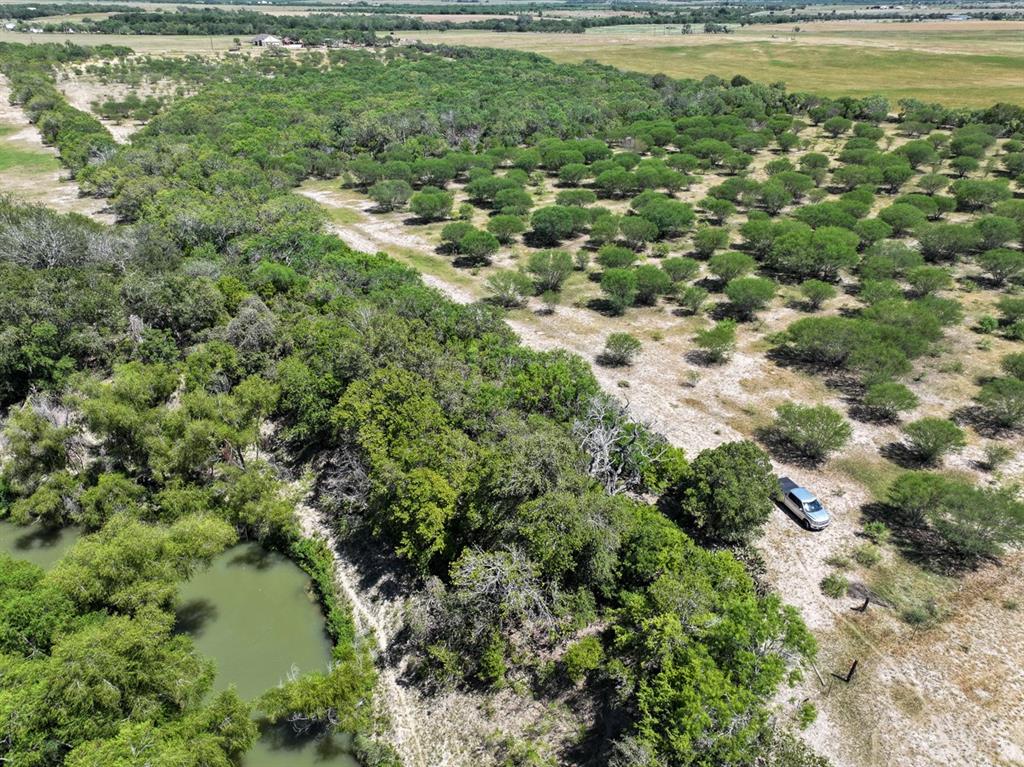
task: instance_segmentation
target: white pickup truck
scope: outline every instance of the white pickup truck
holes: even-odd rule
[[[829,513],[813,493],[797,484],[787,477],[779,477],[779,483],[783,505],[791,511],[809,530],[821,530],[828,526],[831,520]]]

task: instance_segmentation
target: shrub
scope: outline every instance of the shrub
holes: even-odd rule
[[[479,679],[493,687],[499,687],[504,684],[507,668],[505,659],[506,643],[499,632],[495,630],[490,640],[484,647],[481,653],[477,673]]]
[[[866,389],[862,404],[877,418],[887,420],[894,420],[900,412],[912,409],[918,405],[918,397],[904,385],[896,382],[880,382],[871,385]]]
[[[637,258],[636,252],[628,248],[614,245],[606,244],[599,249],[596,259],[597,263],[602,267],[606,269],[619,268],[626,268],[632,266],[635,262]]]
[[[412,187],[405,180],[383,180],[376,183],[368,189],[368,194],[378,205],[382,209],[386,211],[395,210],[404,207],[409,200],[413,193]]]
[[[998,301],[997,306],[1001,316],[1000,319],[1003,324],[1012,326],[1024,318],[1024,298],[1005,296]]]
[[[658,296],[669,293],[673,287],[671,281],[666,273],[659,267],[649,264],[639,266],[634,269],[637,289],[635,303],[643,305],[653,305],[656,301]]]
[[[845,596],[849,588],[849,582],[847,578],[839,573],[831,573],[823,578],[820,584],[820,588],[825,595],[835,599]]]
[[[719,363],[727,360],[735,349],[736,341],[736,321],[727,319],[718,322],[712,327],[700,330],[694,337],[694,342],[705,354],[710,361]]]
[[[925,463],[934,464],[940,461],[943,456],[952,451],[963,448],[966,444],[964,432],[949,420],[933,417],[926,417],[908,424],[903,428],[908,441],[909,447],[916,456]]]
[[[1007,428],[1015,428],[1024,423],[1024,381],[1016,378],[998,378],[984,384],[976,398],[987,417],[997,425]]]
[[[802,456],[815,461],[821,461],[831,453],[842,448],[848,441],[852,434],[852,429],[839,412],[825,405],[809,406],[792,403],[785,403],[777,408],[773,430],[778,437]]]
[[[1006,374],[1014,378],[1024,380],[1024,351],[1017,353],[1012,353],[1004,356],[1000,363],[1001,367]]]
[[[984,449],[984,454],[983,465],[986,471],[992,472],[998,470],[998,468],[1015,455],[1015,451],[1012,447],[996,442],[989,442]]]
[[[1013,195],[1006,181],[1002,180],[963,179],[953,182],[950,188],[957,202],[958,208],[962,210],[973,210],[989,208],[1001,201],[1010,199]]]
[[[700,311],[708,297],[708,291],[700,286],[690,285],[683,289],[677,297],[677,301],[680,306],[693,314],[697,314]]]
[[[916,234],[923,256],[930,261],[953,261],[976,250],[980,245],[980,236],[974,228],[966,225],[956,224],[932,224],[921,228]]]
[[[908,472],[897,479],[890,488],[888,502],[894,512],[914,521],[924,521],[940,536],[948,550],[971,564],[981,559],[999,556],[1006,545],[1016,545],[1024,540],[1024,504],[1016,498],[1014,489],[1000,489],[978,488],[964,481],[926,472]]]
[[[765,278],[755,277],[740,277],[732,280],[726,285],[725,293],[737,314],[742,318],[751,318],[754,313],[768,304],[775,294],[776,286],[774,282]]]
[[[872,567],[878,564],[881,559],[881,553],[878,547],[870,543],[866,543],[855,548],[852,552],[852,558],[859,564],[865,567]]]
[[[495,272],[488,277],[485,283],[486,288],[490,294],[490,300],[499,305],[508,308],[517,307],[525,305],[533,289],[533,282],[524,274],[518,271],[503,270]]]
[[[817,710],[813,703],[806,701],[800,705],[797,711],[797,724],[800,729],[805,729],[817,719]]]
[[[947,288],[952,284],[952,278],[948,270],[933,266],[920,266],[908,271],[906,277],[907,281],[919,296],[926,296]]]
[[[604,271],[601,278],[601,288],[615,313],[621,313],[628,307],[634,304],[637,294],[637,279],[636,274],[632,269],[615,268]]]
[[[527,215],[533,206],[533,199],[529,192],[519,187],[503,189],[495,194],[493,203],[496,210],[503,214],[522,216]]]
[[[447,218],[451,213],[453,202],[453,198],[451,194],[432,187],[425,187],[412,195],[409,201],[410,208],[415,215],[421,219],[428,221],[437,221]]]
[[[865,523],[863,529],[864,534],[875,544],[880,545],[886,543],[890,537],[891,532],[887,525],[880,521],[875,520]]]
[[[556,291],[560,290],[563,283],[573,270],[573,262],[571,257],[567,252],[560,250],[542,250],[531,254],[527,264],[527,270],[534,278],[536,288],[538,292],[552,290]]]
[[[681,483],[672,493],[679,498],[679,506],[682,517],[705,535],[717,541],[732,543],[745,541],[760,530],[767,521],[772,511],[771,499],[777,492],[777,482],[769,456],[753,442],[738,441],[702,451],[693,462]]]
[[[640,249],[647,243],[652,241],[658,237],[658,227],[652,222],[641,216],[625,216],[620,223],[620,232],[627,245],[635,249]]]
[[[835,297],[837,293],[836,288],[832,285],[823,281],[814,279],[810,279],[800,283],[800,291],[806,300],[808,305],[814,310],[818,309],[827,301]]]
[[[628,333],[619,332],[608,335],[603,351],[598,356],[599,363],[605,365],[614,367],[631,365],[635,356],[640,350],[642,345],[640,341]]]
[[[729,233],[724,229],[713,227],[702,227],[696,231],[693,237],[693,241],[694,249],[697,254],[705,258],[709,257],[714,251],[726,247],[729,243]]]
[[[836,116],[827,119],[821,126],[831,136],[836,137],[850,130],[853,124],[852,120],[840,116]]]
[[[464,235],[458,244],[459,252],[467,258],[478,263],[488,263],[491,257],[499,250],[500,244],[497,238],[489,232],[474,229]]]
[[[570,208],[563,206],[550,206],[534,211],[531,217],[531,226],[537,241],[544,244],[555,245],[573,235],[576,228],[576,220]]]
[[[565,672],[569,679],[577,683],[583,680],[587,674],[599,668],[604,660],[604,650],[598,637],[592,635],[580,639],[568,647],[564,653],[562,661],[565,667]]]
[[[463,238],[470,232],[475,230],[473,226],[469,223],[464,221],[456,221],[445,225],[440,232],[441,241],[454,253],[460,253],[460,244]]]
[[[983,217],[974,223],[980,237],[980,247],[986,249],[997,248],[1020,238],[1020,229],[1016,221],[1007,217],[993,215]]]
[[[661,267],[665,272],[673,283],[688,281],[697,275],[700,267],[699,262],[694,259],[685,257],[673,257],[668,258],[661,262]]]
[[[880,211],[878,218],[890,226],[896,236],[909,232],[922,224],[926,221],[926,215],[918,208],[912,205],[904,203],[896,203]]]
[[[588,189],[570,189],[559,192],[556,197],[556,204],[560,206],[585,207],[594,203],[597,199],[596,193]]]
[[[588,166],[582,163],[568,163],[560,167],[558,174],[559,182],[569,186],[576,186],[591,174]]]
[[[707,197],[700,204],[701,209],[705,211],[720,225],[724,224],[728,217],[734,214],[736,210],[735,205],[728,200],[712,197]]]
[[[731,280],[748,274],[756,268],[757,262],[747,254],[733,251],[716,254],[709,261],[709,270],[719,278],[723,283],[727,283]]]
[[[1006,248],[993,248],[978,255],[977,260],[978,265],[998,283],[1003,284],[1010,281],[1015,281],[1024,276],[1024,253]]]
[[[605,214],[597,218],[592,222],[590,230],[590,239],[597,244],[602,244],[614,242],[619,234],[621,218],[618,216],[610,214]]]
[[[491,218],[487,224],[487,231],[498,239],[499,243],[506,244],[511,242],[515,236],[525,231],[525,225],[521,218],[514,215],[500,214]]]

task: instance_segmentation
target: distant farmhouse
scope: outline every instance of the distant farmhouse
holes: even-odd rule
[[[251,44],[258,47],[271,47],[280,46],[283,44],[283,40],[277,36],[266,34],[261,34],[254,37],[250,40]]]

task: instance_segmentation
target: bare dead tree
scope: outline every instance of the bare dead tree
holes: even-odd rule
[[[334,451],[330,456],[321,474],[319,492],[324,508],[333,514],[360,514],[365,511],[368,505],[371,486],[367,467],[357,448],[346,446]]]
[[[667,447],[667,441],[652,432],[644,424],[631,420],[627,404],[605,394],[599,394],[591,398],[585,413],[574,422],[572,431],[581,449],[589,458],[588,473],[597,480],[609,494],[628,492],[642,492],[644,488],[644,469],[660,459]]]

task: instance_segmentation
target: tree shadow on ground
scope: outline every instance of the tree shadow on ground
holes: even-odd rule
[[[623,313],[617,306],[607,299],[598,297],[590,299],[586,303],[587,308],[600,314],[607,317],[620,317]]]
[[[486,257],[463,255],[459,255],[453,259],[452,264],[454,267],[462,269],[470,269],[482,267],[490,265],[491,261],[490,257]]]
[[[827,457],[811,454],[787,438],[774,426],[761,427],[755,431],[755,437],[768,451],[776,459],[798,466],[806,468],[818,468],[825,463]]]
[[[728,360],[722,359],[716,359],[713,353],[705,350],[697,349],[691,349],[684,353],[684,359],[688,362],[695,365],[706,368],[713,368],[723,365]]]
[[[881,447],[879,451],[880,455],[900,467],[909,470],[918,470],[933,467],[933,463],[925,460],[907,444],[901,441],[893,441]]]
[[[951,576],[975,570],[983,561],[976,558],[965,557],[963,553],[954,549],[922,519],[902,513],[900,509],[884,502],[874,502],[865,505],[860,509],[865,522],[878,521],[883,522],[891,532],[893,543],[906,559],[928,571],[939,574]]]
[[[843,398],[847,405],[847,409],[851,418],[859,422],[883,426],[888,426],[897,425],[900,421],[898,415],[886,413],[867,406],[852,398]]]
[[[959,425],[968,425],[981,436],[991,439],[1001,439],[1013,436],[1021,430],[1007,427],[995,421],[980,405],[967,405],[954,410],[951,416],[952,420]]]

